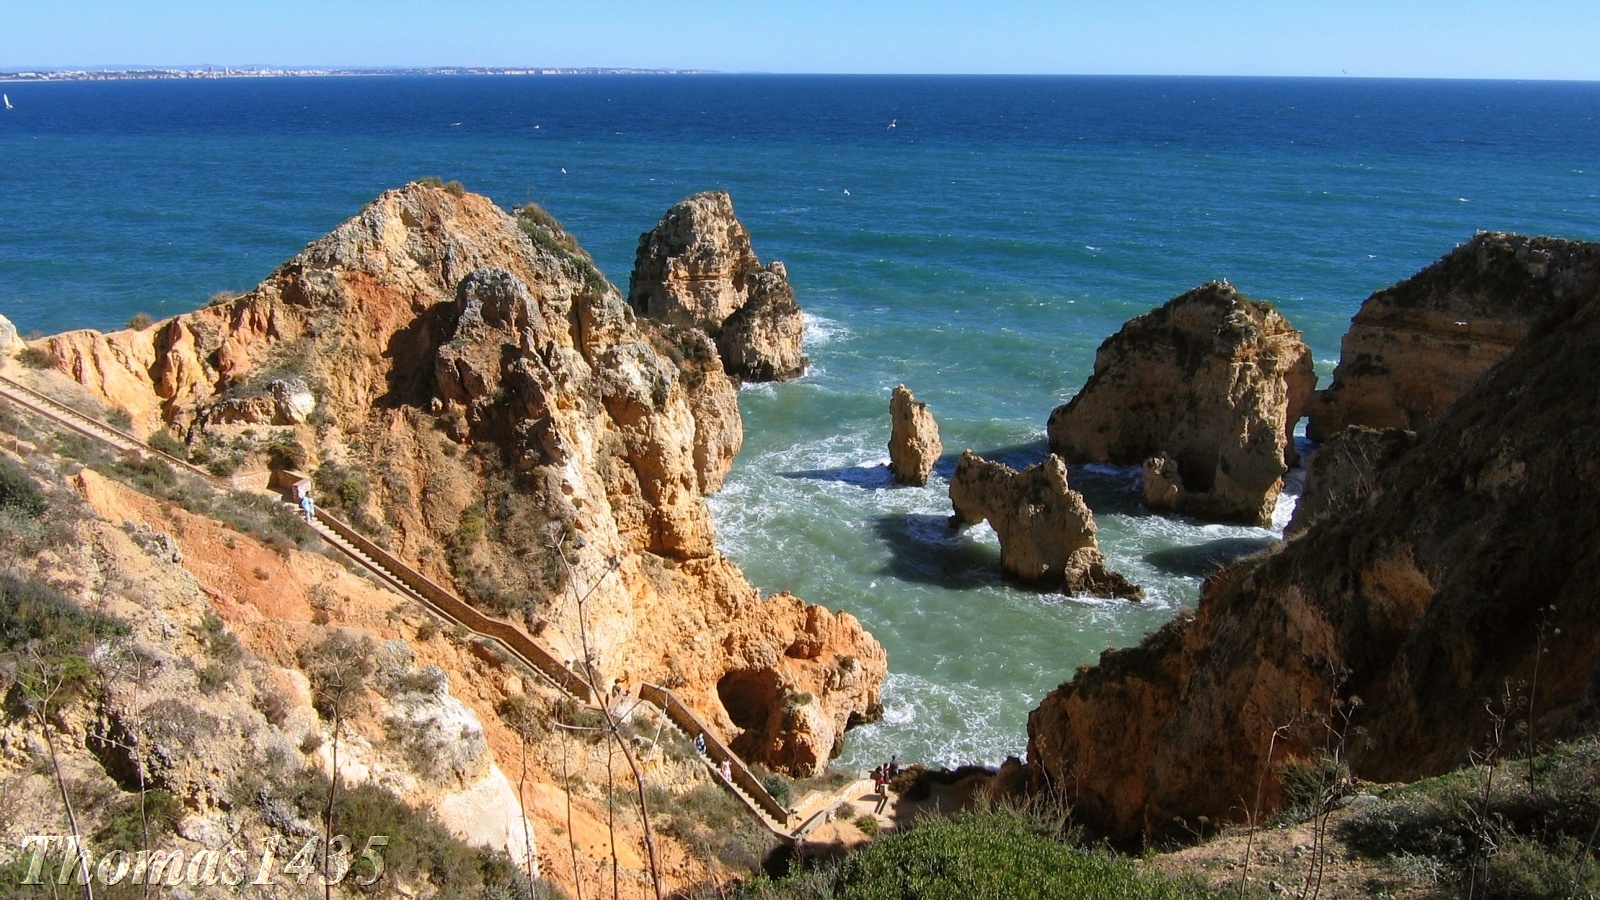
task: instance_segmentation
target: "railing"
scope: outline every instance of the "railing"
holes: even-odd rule
[[[588,704],[599,702],[587,682],[515,624],[485,615],[334,516],[319,508],[315,520],[337,539],[329,544],[369,569],[363,555],[376,566],[386,585],[417,601],[442,618],[500,646],[532,670],[546,677],[558,688]],[[790,811],[777,801],[748,767],[674,692],[658,685],[641,682],[637,693],[691,738],[703,734],[708,754],[718,762],[727,762],[732,780],[724,785],[752,815],[780,839],[794,841],[789,828]],[[0,396],[97,441],[158,457],[215,485],[235,487],[229,479],[219,478],[182,459],[159,451],[137,438],[0,375]]]
[[[639,696],[657,706],[667,717],[690,737],[703,736],[708,755],[718,762],[726,761],[734,783],[782,828],[788,829],[789,810],[776,800],[744,763],[719,737],[709,730],[694,712],[675,694],[666,688],[646,682],[639,685]]]

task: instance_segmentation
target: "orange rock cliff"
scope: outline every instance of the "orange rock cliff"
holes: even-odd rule
[[[534,207],[509,216],[486,198],[416,183],[384,194],[353,218],[308,247],[248,294],[136,331],[66,333],[34,343],[94,397],[129,414],[139,435],[167,430],[203,460],[269,455],[313,471],[321,495],[402,556],[493,613],[519,618],[566,659],[581,660],[586,633],[592,662],[609,681],[658,681],[673,688],[750,759],[801,775],[816,772],[840,749],[846,727],[878,716],[887,656],[856,619],[788,596],[762,597],[717,549],[705,495],[718,488],[743,437],[734,388],[706,334],[640,320],[560,225]]]

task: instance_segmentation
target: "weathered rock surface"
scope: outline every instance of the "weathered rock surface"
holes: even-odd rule
[[[1309,529],[1312,523],[1326,516],[1341,516],[1358,505],[1371,494],[1379,472],[1408,451],[1416,443],[1416,433],[1400,429],[1379,430],[1350,426],[1316,448],[1307,462],[1305,484],[1291,520],[1285,528],[1285,537],[1296,537]]]
[[[22,347],[22,342],[15,326],[8,318],[0,315],[0,358],[8,356]]]
[[[918,402],[903,384],[893,389],[890,403],[891,435],[888,445],[891,472],[898,483],[916,486],[925,486],[930,473],[943,452],[937,423],[925,403]]]
[[[1099,347],[1092,376],[1073,400],[1051,412],[1048,429],[1051,450],[1071,463],[1094,462],[1146,466],[1146,499],[1152,509],[1171,510],[1211,521],[1268,524],[1293,454],[1293,429],[1310,401],[1315,382],[1309,350],[1287,321],[1267,304],[1252,301],[1223,281],[1204,284],[1129,322]]]
[[[629,288],[629,303],[639,315],[672,325],[699,328],[714,340],[728,375],[744,381],[784,381],[803,374],[807,361],[803,354],[803,319],[781,262],[762,266],[752,247],[749,234],[735,216],[731,200],[725,191],[699,193],[671,207],[655,228],[641,236]]]
[[[1341,359],[1330,386],[1318,394],[1309,414],[1308,436],[1317,441],[1327,440],[1349,425],[1417,430],[1430,423],[1541,323],[1565,317],[1600,285],[1600,244],[1490,232],[1477,235],[1410,279],[1372,294],[1361,306],[1341,344]]]
[[[742,733],[719,697],[718,684],[730,672],[761,668],[720,649],[731,636],[759,628],[784,648],[803,640],[806,619],[776,612],[800,601],[764,599],[716,549],[705,493],[719,486],[742,436],[733,386],[704,336],[639,320],[558,223],[542,215],[508,216],[483,197],[415,184],[385,194],[344,225],[312,244],[247,295],[135,332],[74,332],[44,341],[64,372],[102,401],[130,411],[141,434],[168,424],[196,446],[211,444],[214,411],[241,397],[271,398],[277,416],[275,381],[298,377],[314,396],[320,425],[288,425],[284,431],[304,448],[311,470],[323,466],[353,489],[347,514],[376,522],[395,551],[492,611],[520,616],[566,659],[583,659],[578,634],[587,630],[591,653],[607,678],[666,682],[729,738]],[[772,655],[773,676],[817,698],[818,722],[795,720],[796,734],[763,723],[760,749],[810,742],[832,751],[846,722],[873,716],[886,666],[882,649],[853,618],[840,613],[825,642],[807,657]],[[845,657],[859,661],[861,675],[847,687],[825,688]],[[814,754],[774,748],[788,766],[820,765]]]
[[[1366,499],[1337,515],[1320,517],[1298,538],[1210,577],[1193,620],[1179,620],[1135,648],[1105,653],[1099,663],[1051,693],[1030,717],[1028,755],[1037,787],[1068,792],[1075,814],[1110,836],[1136,840],[1196,827],[1198,817],[1237,821],[1266,773],[1263,813],[1279,802],[1278,775],[1269,762],[1327,749],[1331,728],[1350,736],[1343,749],[1355,776],[1382,783],[1435,775],[1463,762],[1491,738],[1491,710],[1529,700],[1504,726],[1530,725],[1538,742],[1593,725],[1600,702],[1600,614],[1594,589],[1600,570],[1600,423],[1593,413],[1600,401],[1600,298],[1591,293],[1570,316],[1537,328],[1498,366],[1447,409],[1397,460],[1378,469]]]
[[[1006,574],[1032,586],[1075,594],[1142,599],[1144,591],[1107,566],[1096,539],[1097,527],[1081,494],[1069,488],[1064,461],[1052,454],[1044,461],[1019,472],[1001,463],[988,461],[968,450],[960,458],[948,491],[954,507],[953,526],[972,525],[987,520],[1000,538],[1002,568]]]

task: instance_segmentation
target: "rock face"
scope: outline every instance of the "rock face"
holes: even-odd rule
[[[890,405],[891,435],[888,445],[891,471],[897,483],[916,486],[925,486],[930,473],[943,451],[937,424],[925,403],[917,402],[911,392],[902,384],[893,389]]]
[[[747,746],[764,762],[804,773],[823,765],[848,723],[874,717],[886,666],[883,649],[852,616],[814,611],[827,625],[812,633],[811,607],[791,598],[764,599],[716,549],[705,493],[719,487],[742,437],[735,394],[708,338],[693,329],[641,322],[571,238],[542,211],[509,216],[483,197],[415,184],[385,194],[344,225],[312,244],[249,294],[136,332],[72,332],[43,342],[62,370],[101,400],[128,409],[139,433],[170,426],[196,448],[218,447],[221,412],[249,399],[290,421],[275,432],[304,449],[307,468],[344,487],[323,501],[383,531],[392,549],[494,613],[518,617],[566,659],[584,659],[580,634],[587,634],[589,654],[608,679],[666,683],[730,739],[742,735],[758,717],[744,698],[737,718],[725,706],[718,686],[731,673],[774,680],[779,714],[790,695],[810,694],[817,708],[803,717],[766,716]],[[294,378],[314,396],[318,425],[294,424]],[[857,676],[837,677],[847,657]]]
[[[14,324],[6,317],[0,315],[0,358],[8,357],[23,346],[22,342]]]
[[[1600,282],[1600,244],[1498,233],[1480,233],[1413,277],[1373,294],[1362,304],[1341,344],[1341,360],[1327,389],[1319,393],[1309,413],[1308,435],[1315,441],[1327,440],[1349,425],[1417,430],[1436,420],[1446,408],[1541,323],[1571,315],[1574,304],[1593,294]]]
[[[1021,582],[1047,590],[1061,590],[1073,594],[1140,599],[1144,591],[1107,567],[1105,558],[1098,548],[1096,525],[1082,495],[1068,487],[1066,465],[1053,454],[1044,461],[1019,472],[1003,464],[982,459],[969,450],[962,454],[948,490],[955,510],[952,525],[971,525],[987,520],[1000,538],[1002,570]]]
[[[1416,433],[1400,429],[1379,430],[1350,426],[1322,444],[1312,453],[1307,463],[1305,486],[1296,506],[1293,517],[1285,529],[1285,537],[1296,537],[1309,529],[1312,523],[1326,516],[1344,515],[1371,494],[1379,472],[1408,451],[1416,443]]]
[[[1600,702],[1600,610],[1594,589],[1600,566],[1600,424],[1593,415],[1600,398],[1600,297],[1591,292],[1571,315],[1534,330],[1505,360],[1418,435],[1416,445],[1378,470],[1364,501],[1313,522],[1303,536],[1209,578],[1193,621],[1179,620],[1135,648],[1105,653],[1098,664],[1051,693],[1030,717],[1028,755],[1037,786],[1070,791],[1076,815],[1117,839],[1148,838],[1194,826],[1198,817],[1236,821],[1266,772],[1263,813],[1278,803],[1277,761],[1331,749],[1342,731],[1351,772],[1380,783],[1439,774],[1485,746],[1493,726],[1488,709],[1513,708],[1506,729],[1529,726],[1538,742],[1593,725]]]
[[[808,361],[802,354],[803,318],[780,261],[762,267],[751,245],[749,234],[735,216],[730,196],[722,191],[699,193],[671,207],[655,228],[641,236],[629,288],[629,303],[639,315],[673,325],[700,329],[714,340],[728,375],[744,381],[783,381],[802,375]]]
[[[1310,400],[1316,382],[1309,350],[1287,321],[1268,305],[1250,300],[1226,282],[1212,282],[1190,291],[1127,324],[1099,347],[1092,376],[1071,402],[1053,411],[1047,424],[1051,450],[1071,463],[1094,462],[1146,466],[1146,501],[1153,509],[1174,511],[1212,521],[1268,525],[1293,453],[1292,433]]]

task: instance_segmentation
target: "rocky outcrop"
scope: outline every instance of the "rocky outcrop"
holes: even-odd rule
[[[1379,430],[1350,426],[1322,444],[1312,453],[1307,463],[1304,488],[1298,500],[1291,520],[1285,528],[1285,538],[1292,538],[1304,533],[1316,521],[1324,517],[1341,515],[1356,507],[1370,495],[1380,471],[1395,461],[1416,443],[1416,433],[1400,429]]]
[[[1287,320],[1268,305],[1250,300],[1226,282],[1211,282],[1132,320],[1099,347],[1092,376],[1073,400],[1051,412],[1048,429],[1051,450],[1071,463],[1092,462],[1146,466],[1146,500],[1153,509],[1174,511],[1212,521],[1268,525],[1293,454],[1293,429],[1310,401],[1315,382],[1309,350]]]
[[[898,483],[915,486],[926,486],[928,477],[943,451],[937,423],[925,403],[918,402],[904,385],[899,385],[893,390],[890,403],[891,435],[888,445],[891,472]]]
[[[1073,594],[1140,599],[1144,591],[1107,566],[1096,539],[1097,527],[1081,494],[1069,488],[1064,461],[1052,454],[1044,461],[1019,472],[1001,463],[988,461],[968,450],[960,457],[948,491],[954,508],[953,526],[972,525],[987,520],[1000,539],[1002,570],[1009,576],[1031,586]]]
[[[1349,425],[1417,430],[1430,423],[1541,323],[1562,318],[1600,286],[1600,244],[1499,233],[1480,233],[1413,277],[1373,294],[1362,304],[1342,342],[1340,362],[1327,389],[1319,393],[1309,413],[1308,435],[1315,441],[1328,440]]]
[[[512,218],[483,197],[415,184],[388,193],[276,271],[253,292],[137,332],[74,332],[44,341],[60,368],[97,398],[130,411],[141,434],[168,425],[197,448],[218,446],[218,413],[239,398],[277,397],[276,383],[299,379],[315,397],[317,424],[284,425],[277,440],[302,447],[308,467],[343,487],[323,502],[348,504],[344,513],[381,531],[395,551],[493,612],[520,617],[565,659],[591,658],[608,679],[667,683],[730,739],[745,732],[723,704],[717,687],[726,674],[776,666],[772,675],[817,699],[817,721],[792,720],[805,734],[763,724],[758,750],[809,742],[832,752],[846,723],[873,717],[885,668],[882,648],[846,614],[809,656],[776,654],[764,664],[717,649],[755,627],[783,647],[805,643],[805,617],[777,613],[800,601],[764,599],[717,550],[705,493],[719,486],[741,438],[736,399],[708,338],[692,330],[641,321],[554,219],[531,208]],[[847,688],[822,689],[847,657],[861,663],[860,679]],[[819,765],[814,754],[773,748],[787,766]]]
[[[1278,802],[1277,760],[1341,749],[1355,776],[1383,783],[1445,772],[1488,744],[1501,714],[1504,728],[1529,728],[1538,743],[1594,724],[1600,705],[1600,620],[1594,588],[1600,571],[1600,435],[1593,412],[1600,403],[1600,298],[1591,293],[1572,314],[1531,332],[1511,354],[1418,435],[1416,445],[1376,472],[1366,499],[1337,515],[1320,517],[1302,536],[1208,578],[1194,618],[1175,622],[1135,648],[1104,653],[1099,663],[1051,693],[1030,717],[1028,758],[1037,784],[1072,796],[1075,814],[1110,836],[1135,840],[1240,818],[1263,784],[1263,815]]]
[[[751,245],[749,234],[735,216],[731,200],[725,191],[699,193],[673,206],[654,229],[641,235],[628,295],[630,305],[639,315],[672,325],[699,328],[714,340],[728,375],[744,381],[784,381],[803,374],[807,361],[802,352],[803,319],[781,262],[762,266]]]
[[[0,360],[8,357],[23,346],[21,339],[13,323],[6,317],[0,315]]]

